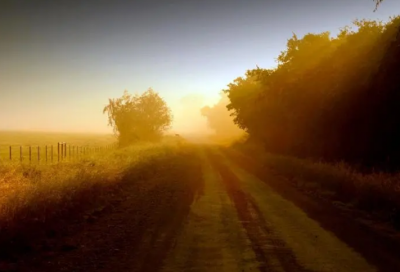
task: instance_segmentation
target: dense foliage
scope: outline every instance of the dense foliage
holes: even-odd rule
[[[126,146],[138,141],[150,141],[159,140],[166,129],[168,129],[172,121],[172,117],[171,112],[166,103],[156,92],[150,89],[140,95],[131,95],[126,90],[121,98],[113,99],[109,99],[109,104],[104,108],[103,112],[108,114],[109,125],[113,127],[114,131],[118,136],[119,144],[122,146]]]
[[[377,168],[394,169],[400,165],[400,51],[399,27],[400,18],[396,16],[387,23],[365,20],[356,20],[352,27],[344,27],[335,38],[328,32],[307,34],[301,38],[294,34],[287,42],[287,47],[277,58],[278,64],[275,69],[264,69],[258,68],[247,71],[245,75],[234,80],[224,91],[230,100],[229,108],[237,125],[248,132],[251,138],[261,141],[269,152],[330,161],[343,161],[368,168]]]

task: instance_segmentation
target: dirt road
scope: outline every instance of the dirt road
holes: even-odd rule
[[[216,147],[198,146],[193,153],[154,170],[154,176],[142,183],[138,182],[127,191],[116,208],[100,216],[96,222],[80,226],[80,230],[66,239],[71,246],[71,250],[62,250],[30,259],[15,269],[19,271],[233,271],[298,271],[345,272],[400,271],[395,260],[389,267],[372,258],[367,260],[365,256],[349,246],[334,233],[323,228],[317,220],[312,219],[300,208],[268,185],[268,180],[261,180],[247,168],[240,165]]]

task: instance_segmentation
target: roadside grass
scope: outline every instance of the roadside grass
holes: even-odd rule
[[[94,212],[100,212],[106,207],[129,185],[134,185],[139,182],[144,181],[150,176],[156,174],[157,167],[162,167],[164,163],[180,153],[185,152],[185,148],[180,147],[173,142],[154,144],[142,144],[123,149],[115,150],[106,154],[88,156],[80,161],[64,162],[59,164],[47,165],[9,163],[0,163],[0,259],[16,254],[35,250],[34,241],[43,237],[54,235],[71,220],[86,217],[89,211]]]
[[[250,156],[289,181],[298,188],[307,193],[319,197],[333,201],[336,205],[340,205],[344,208],[354,209],[355,208],[365,212],[373,217],[390,224],[398,230],[400,230],[400,174],[373,173],[369,174],[363,174],[343,163],[331,164],[278,155],[264,152],[262,146],[255,144],[235,144],[232,147]]]

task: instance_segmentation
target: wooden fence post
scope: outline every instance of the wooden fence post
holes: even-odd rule
[[[58,158],[58,162],[60,162],[60,143],[58,143],[57,150]]]

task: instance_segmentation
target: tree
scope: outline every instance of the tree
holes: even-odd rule
[[[230,102],[229,99],[225,93],[221,92],[221,97],[217,104],[210,106],[203,107],[201,110],[201,115],[207,118],[208,126],[215,131],[216,136],[226,138],[242,136],[245,132],[237,126],[234,122],[234,118],[231,114],[227,108],[227,106]]]
[[[108,125],[113,127],[114,133],[117,134],[120,146],[126,146],[138,141],[154,141],[160,139],[164,131],[170,127],[172,120],[172,115],[170,110],[165,101],[155,91],[150,88],[147,91],[140,95],[131,95],[125,90],[121,98],[109,99],[109,104],[105,106],[103,112],[108,114]]]
[[[230,102],[227,107],[232,113],[235,123],[249,134],[251,138],[263,143],[266,150],[270,152],[301,157],[320,159],[331,161],[343,161],[369,167],[388,166],[387,158],[400,170],[400,128],[400,119],[395,117],[400,115],[398,84],[400,34],[396,37],[400,22],[400,17],[396,17],[386,24],[378,21],[355,20],[352,27],[343,27],[336,37],[332,37],[329,32],[309,33],[300,38],[294,34],[287,42],[287,47],[278,57],[278,67],[269,70],[257,68],[246,72],[245,76],[235,79],[224,91]]]

